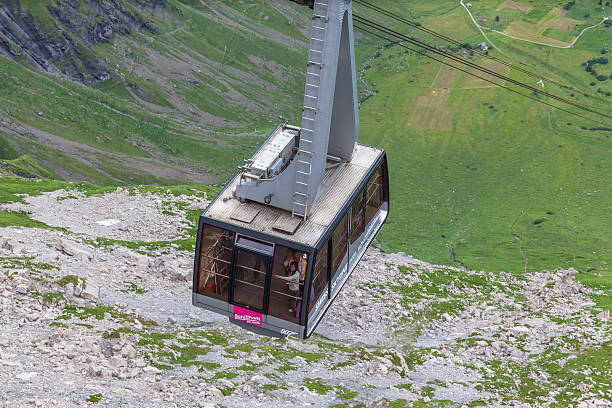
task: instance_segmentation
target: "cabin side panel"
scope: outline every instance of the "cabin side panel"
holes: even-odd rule
[[[324,308],[323,306],[328,302],[329,298],[328,294],[329,276],[328,267],[329,261],[328,245],[326,244],[316,253],[315,265],[312,272],[312,277],[308,301],[308,326],[311,326],[321,314]]]
[[[349,277],[368,247],[384,224],[388,213],[388,182],[386,164],[386,157],[384,155],[363,186],[354,197],[350,207],[346,208],[344,214],[336,224],[328,240],[323,243],[321,252],[327,250],[329,284],[324,287],[330,292],[324,296],[320,296],[315,304],[309,304],[312,309],[309,314],[306,337],[310,336],[329,307]],[[310,296],[311,300],[317,292],[313,291]]]
[[[230,312],[228,303],[230,287],[231,262],[235,237],[235,232],[202,223],[200,229],[198,253],[194,270],[194,295],[193,304],[202,307],[212,308],[216,311],[226,314]]]

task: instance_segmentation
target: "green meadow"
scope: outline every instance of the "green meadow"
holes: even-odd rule
[[[580,271],[583,280],[612,287],[612,273],[609,268],[612,256],[612,121],[595,115],[586,115],[604,124],[572,116],[461,73],[395,45],[383,50],[366,71],[365,79],[378,93],[362,104],[360,112],[360,142],[386,148],[390,159],[391,209],[389,221],[378,237],[386,251],[401,251],[427,261],[445,264],[461,263],[471,269],[518,272],[573,267]],[[545,90],[610,114],[610,98],[596,90],[612,90],[612,79],[592,85],[593,76],[586,72],[582,63],[600,56],[602,50],[612,46],[612,29],[602,25],[585,33],[572,49],[556,49],[513,40],[498,34],[486,33],[498,49],[490,50],[490,54],[507,60],[505,53],[524,68],[586,93],[588,97],[568,88],[560,88],[547,84]],[[475,45],[484,40],[462,8],[453,9],[454,2],[436,2],[437,10],[431,10],[431,4],[416,1],[404,11],[428,28],[441,32],[464,43]],[[498,66],[475,56],[473,60],[533,86],[537,79],[503,66]],[[494,13],[501,2],[475,1],[472,12]],[[597,3],[592,0],[590,11],[592,25],[602,20]],[[412,34],[430,43],[443,44],[418,33]],[[544,17],[553,9],[553,4],[541,6]],[[547,98],[521,90],[530,96],[549,102]],[[430,17],[445,11],[449,11],[441,17]],[[517,20],[525,17],[514,13]]]
[[[286,8],[289,14],[281,14],[278,8],[261,1],[230,1],[219,3],[214,11],[201,2],[166,0],[153,17],[128,2],[121,2],[121,8],[147,22],[151,29],[134,30],[130,35],[116,34],[110,42],[96,44],[91,50],[78,36],[71,37],[80,51],[69,59],[58,63],[59,68],[78,66],[88,75],[85,59],[96,58],[108,67],[111,79],[89,87],[34,70],[21,55],[13,60],[0,58],[0,159],[13,159],[22,154],[29,155],[59,178],[77,181],[84,180],[98,184],[172,184],[185,182],[214,183],[227,179],[237,166],[281,119],[295,121],[299,116],[304,81],[303,70],[306,60],[304,49],[307,42],[303,29],[308,21],[309,10],[289,2]],[[58,0],[46,0],[42,2],[22,1],[19,6],[27,21],[49,39],[60,37],[65,23],[54,18],[49,11],[58,6]],[[97,12],[84,4],[79,10],[85,30]],[[235,25],[226,24],[230,20],[237,20]]]

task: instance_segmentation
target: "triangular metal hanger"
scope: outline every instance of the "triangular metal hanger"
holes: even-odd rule
[[[351,160],[358,136],[359,123],[358,118],[358,101],[351,0],[316,0],[314,4],[307,70],[302,120],[302,125],[296,138],[280,138],[279,155],[283,148],[283,140],[296,141],[297,151],[281,173],[269,178],[254,176],[250,173],[253,163],[248,163],[243,169],[244,177],[234,193],[237,197],[260,202],[290,211],[295,216],[306,218],[322,190],[325,173],[328,161],[346,162]]]

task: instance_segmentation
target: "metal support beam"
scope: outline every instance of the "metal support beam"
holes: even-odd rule
[[[322,190],[328,155],[350,162],[358,136],[358,102],[351,0],[315,0],[313,13],[303,108],[302,122],[295,156],[282,173],[265,182],[246,181],[237,186],[235,193],[237,197],[262,202],[262,197],[273,197],[267,204],[291,211],[294,216],[306,218]]]

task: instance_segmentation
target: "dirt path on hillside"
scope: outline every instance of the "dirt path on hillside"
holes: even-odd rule
[[[543,46],[562,49],[568,49],[572,47],[581,37],[586,31],[599,26],[609,19],[612,19],[612,17],[606,17],[602,18],[602,21],[594,25],[585,28],[573,39],[571,43],[565,46],[544,43],[522,38],[517,37],[491,28],[482,26],[478,24],[467,6],[463,2],[463,0],[460,0],[460,5],[466,10],[470,17],[473,23],[478,29],[489,44],[494,45],[486,35],[483,30],[484,29],[488,30],[512,39],[530,43]],[[503,54],[507,56],[504,52],[500,50]],[[497,46],[494,47],[499,50]]]
[[[186,163],[179,158],[175,158],[162,153],[152,144],[140,141],[140,147],[153,157],[135,157],[122,153],[105,151],[92,146],[64,138],[31,126],[11,124],[5,129],[25,143],[31,143],[33,138],[38,143],[61,152],[82,163],[116,182],[123,182],[107,171],[108,167],[102,168],[101,161],[107,161],[106,165],[120,169],[131,168],[153,176],[185,183],[208,184],[215,180],[215,176],[210,176],[208,171]]]

